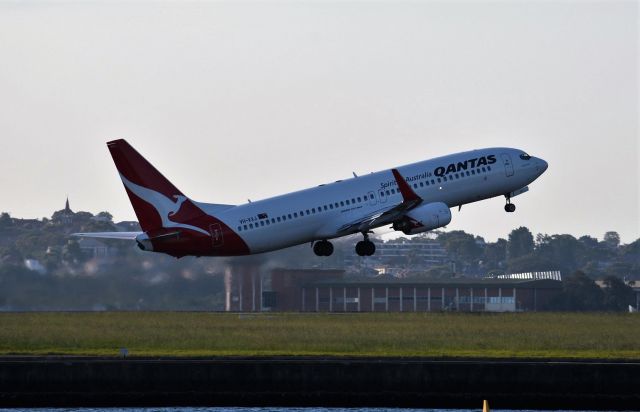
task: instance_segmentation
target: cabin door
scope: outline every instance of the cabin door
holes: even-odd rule
[[[508,177],[513,176],[514,172],[513,166],[511,158],[509,154],[503,153],[501,155],[504,165],[507,178]]]
[[[376,200],[375,195],[373,191],[369,191],[371,192],[368,192],[368,196],[370,205],[374,205],[376,204]]]
[[[378,190],[378,194],[379,202],[381,203],[385,203],[387,200],[387,196],[385,196],[385,194],[384,189],[380,189]]]

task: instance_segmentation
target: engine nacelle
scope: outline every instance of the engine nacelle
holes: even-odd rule
[[[449,208],[444,202],[435,202],[416,207],[405,214],[402,219],[393,223],[393,229],[401,231],[406,235],[410,235],[424,232],[445,226],[450,223],[452,216]]]

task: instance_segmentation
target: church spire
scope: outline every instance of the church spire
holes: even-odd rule
[[[65,205],[65,212],[69,212],[70,213],[72,212],[70,208],[68,196],[67,197]]]

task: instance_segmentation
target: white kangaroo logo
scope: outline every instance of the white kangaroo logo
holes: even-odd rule
[[[208,232],[195,226],[174,222],[169,219],[169,217],[175,215],[180,209],[182,205],[187,199],[184,195],[173,195],[175,202],[161,193],[155,191],[136,184],[130,181],[120,173],[121,179],[126,187],[137,196],[154,207],[160,216],[162,221],[163,228],[170,228],[175,227],[189,229],[202,233],[206,235],[210,235]]]
[[[185,196],[181,195],[173,195],[173,198],[176,199],[175,208],[168,213],[168,216],[172,216],[176,214],[180,209],[182,205],[187,199]]]

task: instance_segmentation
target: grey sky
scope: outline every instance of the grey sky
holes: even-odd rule
[[[75,210],[111,211],[118,221],[135,218],[104,142],[124,137],[187,194],[198,201],[241,203],[340,179],[453,152],[497,145],[521,148],[550,162],[549,170],[523,196],[515,198],[517,213],[505,214],[501,198],[470,205],[455,213],[449,229],[461,229],[493,240],[524,224],[535,233],[589,234],[601,238],[606,230],[617,230],[625,243],[640,237],[638,142],[638,4],[634,2],[466,2],[126,3],[59,4],[28,2],[0,2],[0,209],[18,217],[43,217],[62,207],[67,193]]]

